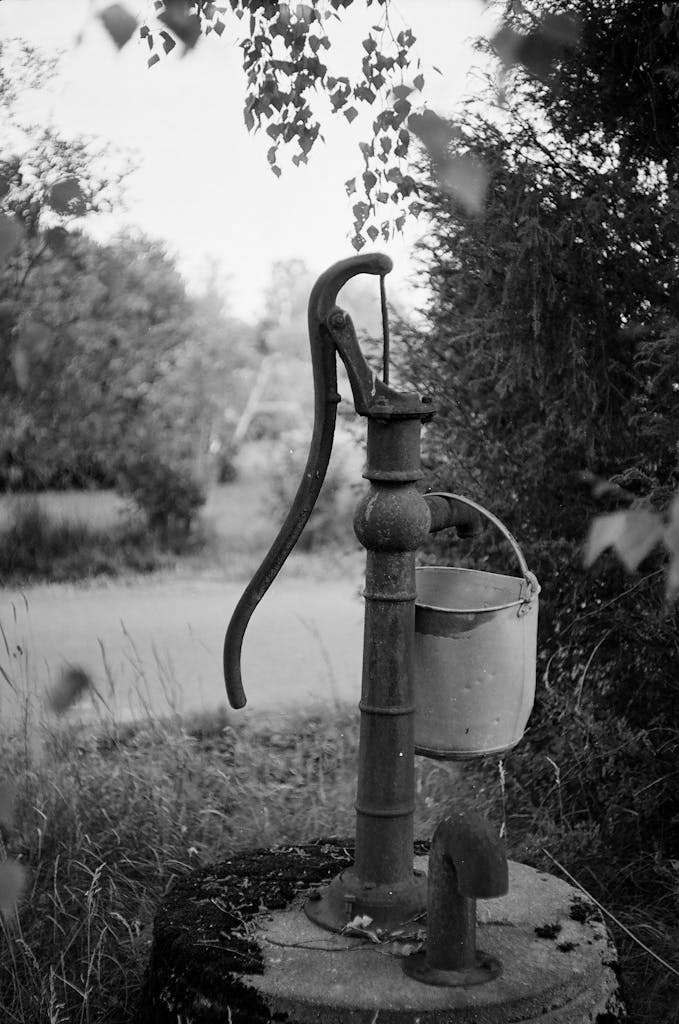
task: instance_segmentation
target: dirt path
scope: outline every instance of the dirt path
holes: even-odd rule
[[[107,705],[121,718],[137,717],[148,710],[156,714],[210,710],[226,704],[221,665],[224,630],[243,584],[202,578],[167,578],[88,586],[44,585],[0,592],[0,619],[5,639],[0,638],[0,666],[21,693],[41,694],[67,662],[86,668]],[[275,583],[253,617],[244,645],[243,676],[248,698],[246,714],[359,699],[363,603],[358,594],[359,579],[311,580],[281,578]],[[4,720],[16,717],[17,700],[6,680],[0,679],[0,713]],[[80,712],[87,717],[98,712],[88,701]]]

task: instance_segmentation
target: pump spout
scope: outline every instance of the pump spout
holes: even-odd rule
[[[443,819],[435,831],[429,855],[426,951],[403,961],[405,973],[427,984],[455,986],[473,984],[489,980],[500,973],[500,963],[478,952],[476,946],[476,899],[502,896],[508,889],[508,867],[503,842],[480,815],[472,812],[462,812]]]
[[[361,413],[376,390],[375,381],[358,347],[350,320],[335,304],[340,289],[353,277],[360,274],[384,275],[392,269],[392,262],[386,255],[375,253],[350,258],[335,264],[320,277],[311,292],[308,307],[308,323],[314,387],[314,424],[306,466],[291,508],[274,542],[239,600],[228,626],[224,644],[223,663],[227,693],[231,707],[242,708],[246,702],[241,673],[241,649],[246,628],[255,609],[277,575],[296,543],[312,511],[325,477],[331,453],[338,403],[336,354],[340,354],[347,367],[357,410]]]
[[[423,495],[429,507],[431,519],[430,533],[436,532],[453,527],[455,528],[459,537],[468,538],[481,533],[483,521],[479,513],[475,509],[470,508],[467,500],[453,494],[432,493]]]

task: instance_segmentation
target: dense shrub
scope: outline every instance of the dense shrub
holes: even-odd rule
[[[632,728],[650,729],[660,726],[675,727],[679,721],[679,650],[676,643],[679,615],[678,607],[665,604],[661,560],[648,559],[639,573],[628,576],[611,555],[602,559],[595,572],[587,572],[582,568],[577,548],[565,548],[559,558],[547,560],[534,545],[530,553],[539,572],[544,566],[540,634],[541,655],[548,684],[573,686],[585,696],[589,693],[603,714],[621,718]]]
[[[678,193],[664,187],[661,176],[641,176],[604,160],[587,159],[552,135],[536,137],[530,110],[517,100],[517,117],[509,120],[504,131],[480,117],[472,118],[473,146],[489,177],[484,212],[472,216],[438,180],[434,165],[422,169],[420,191],[431,225],[419,248],[427,289],[424,321],[400,329],[402,356],[409,379],[430,393],[439,409],[425,437],[425,458],[436,479],[484,498],[518,530],[521,522],[535,536],[578,538],[597,503],[577,485],[583,471],[605,478],[631,470],[647,483],[635,496],[666,500],[679,481],[675,416],[679,359],[676,274]],[[467,135],[460,142],[452,126],[450,155],[470,149]],[[545,161],[545,139],[553,159]]]
[[[678,360],[676,308],[676,191],[664,188],[660,177],[649,180],[551,140],[545,162],[545,137],[536,140],[531,118],[518,117],[503,136],[491,125],[477,120],[475,142],[489,174],[488,202],[482,215],[468,215],[428,169],[421,188],[432,225],[421,253],[430,289],[424,327],[402,331],[405,374],[433,397],[439,411],[425,435],[425,460],[432,484],[477,498],[511,526],[542,586],[538,640],[538,686],[535,707],[524,739],[504,761],[501,788],[496,764],[488,764],[487,781],[506,820],[513,855],[557,874],[553,856],[601,901],[671,963],[676,955],[676,851],[679,846],[679,662],[677,609],[665,606],[662,555],[646,558],[635,575],[627,575],[612,556],[603,555],[590,573],[582,568],[582,543],[593,515],[641,500],[654,509],[665,508],[679,480],[675,409]],[[637,950],[642,962],[631,974],[633,1020],[677,1020],[676,980]],[[454,559],[483,568],[517,572],[489,530]],[[581,476],[611,479],[618,487],[583,488]],[[623,955],[633,947],[627,934],[612,928]],[[443,537],[431,546],[448,556]]]
[[[146,517],[149,527],[164,547],[180,548],[185,545],[199,508],[205,504],[206,494],[204,486],[198,481],[192,468],[186,464],[165,462],[159,455],[148,453],[127,464],[120,475],[119,487],[122,492],[129,495]]]
[[[679,614],[663,602],[662,566],[646,562],[643,573],[627,576],[613,558],[605,559],[596,574],[584,571],[574,544],[526,544],[527,560],[541,581],[536,703],[523,740],[504,760],[501,800],[495,763],[485,768],[487,789],[495,792],[496,813],[507,814],[508,839],[513,856],[559,875],[554,858],[641,939],[672,963],[676,953],[676,851],[679,847],[679,729],[679,653],[676,642]],[[676,1020],[677,981],[642,952],[632,939],[609,920],[623,963],[632,1020]]]
[[[45,490],[83,490],[106,489],[114,487],[116,482],[116,473],[108,463],[94,459],[89,459],[81,453],[75,463],[71,451],[66,461],[54,458],[41,465],[33,458],[22,458],[22,452],[0,452],[0,490],[7,492],[41,492]]]
[[[76,580],[102,575],[117,575],[125,571],[148,572],[168,564],[168,559],[159,551],[154,539],[142,523],[131,518],[123,520],[113,528],[97,529],[85,523],[51,519],[35,499],[27,499],[14,504],[8,525],[0,531],[0,586],[46,579],[54,581]]]

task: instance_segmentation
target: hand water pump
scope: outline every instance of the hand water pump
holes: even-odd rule
[[[224,645],[224,670],[229,701],[235,709],[246,705],[240,667],[241,646],[249,619],[301,535],[322,486],[331,453],[338,401],[336,356],[345,364],[356,412],[367,419],[367,462],[364,474],[371,486],[357,507],[353,527],[366,552],[365,618],[356,817],[355,863],[305,906],[307,916],[324,928],[340,932],[357,914],[370,916],[373,927],[393,932],[428,910],[429,930],[426,954],[404,961],[407,973],[431,984],[470,984],[496,976],[500,967],[474,950],[475,898],[500,895],[507,888],[507,867],[501,842],[477,815],[464,814],[443,820],[433,840],[429,881],[413,867],[414,754],[455,760],[500,752],[514,746],[521,737],[533,703],[538,585],[518,546],[501,522],[475,502],[454,494],[421,494],[420,433],[436,411],[429,398],[389,387],[389,335],[383,279],[393,266],[387,256],[371,253],[337,262],[318,279],[310,295],[308,319],[315,393],[314,431],[303,477],[285,523],[233,612]],[[475,531],[486,517],[512,544],[522,573],[518,577],[446,567],[416,568],[416,552],[431,532],[453,527],[461,534]],[[351,319],[336,303],[340,289],[359,273],[380,278],[384,338],[383,379],[376,378],[361,353]]]

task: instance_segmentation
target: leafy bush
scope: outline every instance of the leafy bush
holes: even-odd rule
[[[661,557],[648,559],[642,564],[643,572],[627,575],[611,554],[603,556],[594,571],[586,571],[581,564],[581,554],[575,544],[562,544],[559,550],[548,544],[526,545],[527,559],[543,584],[539,629],[539,660],[545,685],[578,697],[581,706],[588,697],[597,715],[618,717],[632,729],[675,729],[679,716],[679,651],[675,642],[679,625],[679,608],[665,604],[662,581],[663,569]]]
[[[101,575],[117,575],[125,570],[148,572],[167,564],[167,558],[159,552],[153,538],[142,524],[131,519],[124,520],[116,528],[96,529],[82,522],[53,521],[34,498],[15,503],[7,527],[0,531],[0,585],[47,579],[55,581],[75,580]]]
[[[583,470],[603,478],[632,469],[649,480],[643,497],[674,490],[679,480],[675,420],[678,338],[675,264],[677,248],[672,215],[679,196],[633,171],[597,163],[553,136],[535,137],[535,115],[522,109],[502,132],[482,118],[471,118],[475,154],[483,161],[488,177],[487,203],[483,215],[469,215],[438,181],[434,166],[422,171],[420,189],[431,227],[419,248],[423,275],[429,286],[425,321],[397,329],[402,344],[393,348],[403,358],[409,378],[430,393],[439,409],[424,438],[425,460],[440,484],[452,483],[487,502],[519,532],[554,538],[579,536],[597,506],[592,496],[576,489]],[[456,138],[451,124],[450,158],[458,158],[469,142]],[[545,163],[545,140],[553,159]]]
[[[187,464],[173,464],[149,453],[129,463],[120,474],[119,489],[130,496],[145,515],[150,528],[164,547],[180,549],[185,545],[198,510],[206,501],[206,491]]]
[[[40,465],[35,457],[28,456],[24,459],[21,452],[12,452],[6,450],[0,453],[0,490],[8,492],[32,492],[37,493],[47,490],[84,490],[107,489],[115,486],[116,476],[110,465],[96,459],[87,459],[83,453],[78,453],[77,465],[73,461],[73,450],[70,451],[66,460],[59,458],[58,453],[42,453],[45,457],[44,464]]]

